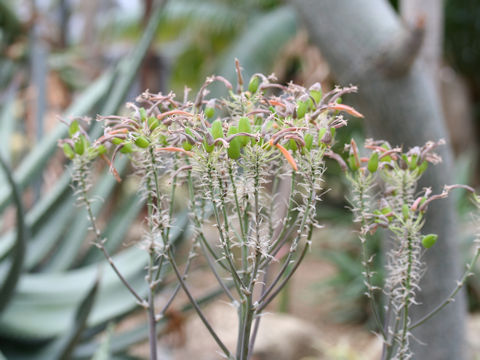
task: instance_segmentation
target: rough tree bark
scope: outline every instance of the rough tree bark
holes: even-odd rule
[[[395,145],[402,145],[406,148],[447,137],[439,99],[424,63],[417,56],[421,49],[426,19],[419,19],[413,28],[402,22],[386,0],[290,0],[302,17],[312,39],[319,47],[330,66],[337,80],[344,85],[353,84],[359,86],[359,93],[354,96],[360,110],[366,117],[367,130],[374,138],[387,140]],[[425,255],[428,268],[422,286],[421,305],[416,310],[414,316],[418,317],[426,313],[443,299],[455,285],[460,273],[460,264],[457,246],[458,235],[452,200],[443,200],[431,206],[425,232],[439,234],[439,242]],[[466,349],[464,337],[465,313],[465,300],[461,293],[454,302],[441,311],[438,315],[416,330],[413,334],[426,345],[412,341],[415,359],[450,360],[461,360],[466,358]],[[424,182],[430,184],[436,193],[445,185],[452,183],[452,155],[449,147],[443,147],[440,152],[443,158],[443,163],[429,169]]]

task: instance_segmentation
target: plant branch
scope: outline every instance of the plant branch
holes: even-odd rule
[[[180,273],[177,265],[172,254],[171,249],[168,249],[167,253],[171,264],[174,271],[181,286],[197,313],[201,320],[204,324],[211,335],[227,357],[227,358],[231,358],[231,353],[215,332],[201,310],[198,304],[193,296],[189,290],[185,282]]]

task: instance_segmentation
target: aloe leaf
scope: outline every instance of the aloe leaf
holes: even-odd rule
[[[18,85],[16,84],[19,82],[14,80],[7,90],[5,95],[4,104],[0,112],[0,155],[2,155],[7,163],[10,163],[11,157],[11,141],[15,127],[15,123],[16,119],[14,115],[14,107],[15,97]],[[0,188],[7,186],[6,181],[5,175],[0,170]],[[0,219],[0,228],[2,225],[2,219]]]
[[[17,183],[19,188],[23,190],[36,176],[38,173],[42,172],[46,164],[57,148],[57,140],[67,135],[67,128],[64,126],[59,126],[50,133],[35,147],[35,151],[31,151],[27,157],[22,162],[17,170],[15,171],[14,178]],[[72,115],[78,115],[88,113],[109,89],[113,79],[114,72],[108,72],[86,89],[78,99],[66,112],[65,117]],[[0,189],[0,212],[12,201],[12,194],[7,190]]]
[[[41,227],[35,232],[31,232],[30,240],[28,244],[28,250],[26,256],[24,267],[26,270],[30,270],[36,267],[46,258],[53,248],[62,238],[66,230],[73,222],[73,216],[75,208],[73,199],[68,199],[51,212],[49,217]]]
[[[65,116],[86,114],[94,107],[109,89],[113,88],[103,108],[104,113],[113,113],[121,104],[149,47],[160,21],[161,15],[161,7],[159,7],[150,20],[146,30],[139,44],[132,52],[132,56],[125,59],[119,65],[119,71],[110,71],[106,73],[85,91],[82,95],[67,111]],[[14,178],[18,180],[19,187],[23,189],[36,174],[42,171],[47,161],[56,148],[58,139],[67,135],[67,127],[59,126],[32,151],[22,163],[16,172]],[[32,217],[32,222],[39,222],[52,206],[56,204],[61,196],[68,192],[70,180],[69,174],[65,174],[59,183],[48,197],[48,201],[41,201],[41,205]],[[0,190],[0,212],[8,205],[12,199],[10,192]],[[119,73],[115,85],[111,86],[117,73]],[[3,250],[8,250],[10,244],[7,243]]]
[[[71,196],[71,192],[67,191],[63,194],[57,194],[53,191],[42,198],[31,210],[26,213],[25,218],[26,227],[30,230],[30,240],[28,243],[28,250],[26,254],[26,259],[24,263],[24,268],[28,270],[36,266],[51,250],[68,224],[68,219],[72,216],[74,209],[74,200]],[[9,255],[14,245],[16,234],[16,230],[12,229],[0,238],[0,261]],[[68,183],[71,180],[67,178]]]
[[[110,71],[106,73],[92,85],[84,91],[82,95],[67,111],[64,117],[72,115],[80,115],[88,113],[103,97],[109,89],[112,89],[101,111],[108,114],[115,112],[122,102],[135,77],[137,72],[153,38],[160,22],[162,11],[162,7],[158,7],[151,18],[145,32],[137,46],[132,52],[131,56],[122,61],[118,67],[118,71]],[[58,126],[55,130],[46,137],[27,157],[21,164],[14,176],[18,183],[20,188],[24,189],[35,175],[42,171],[46,163],[57,147],[57,140],[67,135],[67,128],[64,126]],[[63,194],[67,191],[69,182],[66,174],[62,179],[61,183],[55,188],[54,192],[57,197]],[[0,212],[9,204],[12,199],[10,192],[0,190]],[[50,205],[56,201],[56,197],[50,197]],[[114,85],[112,85],[116,75],[118,75]],[[101,130],[97,128],[97,133]]]
[[[7,338],[30,340],[45,340],[65,333],[70,327],[70,320],[74,315],[76,307],[80,299],[84,298],[96,276],[98,269],[98,263],[80,269],[59,273],[42,273],[24,274],[18,284],[13,300],[0,319],[0,335]],[[131,310],[137,306],[136,301],[125,288],[108,264],[104,260],[103,265],[104,273],[95,304],[88,321],[89,326],[96,326]],[[144,279],[144,268],[148,261],[145,251],[137,248],[129,248],[113,258],[117,266],[125,277],[139,294],[145,294],[147,289]]]
[[[39,360],[56,358],[54,359],[65,360],[70,359],[73,352],[76,346],[79,342],[83,332],[87,325],[87,320],[93,308],[99,287],[99,277],[97,276],[96,280],[84,297],[76,310],[72,323],[72,325],[67,333],[56,340],[47,347],[41,351],[41,354],[36,355],[35,359]]]
[[[17,232],[11,231],[2,236],[1,238],[0,236],[0,262],[6,259],[15,245],[16,233]]]
[[[75,324],[71,333],[67,337],[66,345],[60,355],[59,359],[66,360],[70,358],[73,351],[76,345],[79,341],[83,331],[86,327],[88,318],[90,314],[94,304],[100,281],[98,277],[94,284],[81,303],[76,312],[75,317]]]
[[[3,102],[4,104],[0,113],[0,154],[2,154],[4,158],[7,162],[10,162],[11,154],[11,149],[10,151],[12,135],[14,131],[16,119],[14,113],[15,93],[16,89],[12,87],[13,88],[8,89]],[[0,177],[0,181],[5,181],[3,174]]]
[[[27,230],[25,224],[23,206],[20,193],[11,171],[2,156],[0,154],[0,164],[5,174],[11,189],[13,200],[16,206],[17,234],[14,249],[6,276],[3,278],[3,282],[0,288],[0,313],[6,309],[13,296],[15,290],[20,277],[25,254]]]
[[[71,178],[67,169],[56,183],[54,188],[36,202],[32,208],[26,213],[26,221],[29,225],[33,233],[37,232],[45,223],[58,206],[60,206],[67,201],[73,204],[72,192],[70,186]]]
[[[68,330],[69,323],[79,299],[85,296],[86,290],[94,280],[97,272],[98,264],[92,264],[81,268],[59,273],[44,273],[24,274],[19,283],[13,301],[0,319],[0,335],[13,339],[44,340],[59,335]],[[103,260],[102,265],[104,272],[98,295],[93,309],[88,321],[88,326],[97,326],[130,311],[138,305],[133,297],[124,287],[108,264]],[[139,294],[146,295],[147,287],[144,277],[144,269],[149,260],[145,251],[136,247],[131,247],[112,257],[115,263],[125,277]],[[179,239],[187,227],[188,216],[180,216],[175,223],[170,234],[170,241],[174,242]]]
[[[111,357],[110,347],[111,339],[113,335],[114,331],[114,326],[112,322],[110,322],[107,327],[104,338],[103,338],[101,343],[97,350],[94,354],[92,358],[92,360],[109,360]]]

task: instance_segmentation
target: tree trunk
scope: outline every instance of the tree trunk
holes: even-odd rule
[[[383,0],[291,0],[303,19],[312,39],[319,47],[338,81],[344,85],[353,84],[359,86],[359,93],[353,96],[359,109],[366,117],[367,132],[375,138],[387,140],[394,145],[402,145],[406,148],[423,144],[428,140],[447,138],[441,107],[430,72],[425,69],[425,64],[417,58],[423,40],[424,22],[418,21],[412,29],[405,26],[388,3]],[[458,236],[453,203],[448,199],[434,203],[430,208],[425,233],[436,233],[440,236],[437,244],[426,253],[427,270],[422,283],[422,292],[419,298],[422,304],[415,309],[413,321],[447,297],[450,291],[456,284],[460,271],[457,243]],[[422,345],[412,340],[414,359],[461,360],[466,358],[464,334],[465,316],[465,298],[461,293],[455,301],[414,332],[414,336],[427,345]],[[443,163],[429,168],[421,185],[431,186],[435,192],[440,192],[444,184],[450,184],[453,158],[449,146],[438,150],[443,159]]]
[[[402,18],[406,24],[412,26],[420,19],[425,22],[425,38],[419,53],[419,57],[428,66],[429,76],[433,81],[438,92],[440,91],[439,74],[443,50],[444,26],[444,0],[400,0],[400,13]]]

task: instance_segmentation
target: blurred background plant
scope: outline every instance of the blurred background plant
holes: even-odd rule
[[[124,102],[145,89],[182,93],[185,85],[197,90],[206,75],[214,73],[234,80],[233,59],[238,57],[247,77],[256,72],[275,73],[281,82],[293,81],[309,86],[318,80],[327,91],[335,81],[329,67],[302,27],[293,8],[278,0],[177,0],[168,2],[113,0],[98,1],[50,0],[25,1],[0,0],[0,152],[9,170],[0,172],[0,281],[1,286],[0,349],[7,357],[41,358],[54,348],[65,357],[86,358],[91,356],[103,340],[103,352],[124,353],[132,344],[147,339],[146,327],[124,330],[112,325],[134,311],[136,305],[106,269],[97,270],[103,260],[96,251],[89,250],[85,215],[74,207],[62,156],[57,152],[56,143],[68,130],[58,122],[58,114],[64,118],[117,113]],[[480,81],[476,70],[480,61],[477,11],[480,7],[479,0],[461,1],[445,0],[445,36],[441,77],[443,106],[456,155],[455,182],[478,185],[477,162]],[[333,230],[319,236],[310,259],[331,264],[333,276],[324,282],[319,280],[312,284],[314,303],[319,304],[334,296],[335,320],[368,323],[368,310],[360,271],[360,247],[354,236],[350,236],[351,216],[345,208],[345,182],[331,163],[327,181],[330,189],[317,216]],[[141,292],[144,281],[140,275],[145,263],[133,247],[121,247],[125,240],[130,241],[137,235],[135,224],[144,204],[137,202],[130,183],[117,184],[108,174],[98,174],[103,177],[94,191],[101,198],[112,198],[113,202],[97,203],[96,214],[107,227],[112,253],[117,254],[119,263]],[[462,241],[465,257],[469,257],[472,238],[468,226],[470,206],[460,195],[457,202],[462,226]],[[364,128],[360,121],[350,121],[349,127],[338,134],[339,146],[353,138],[362,143]],[[477,311],[480,306],[480,282],[473,276],[468,284],[470,310]],[[293,308],[294,291],[284,292],[283,310]],[[18,188],[20,202],[14,196],[13,188]],[[121,171],[126,165],[120,162],[116,166]],[[372,244],[372,250],[379,250],[379,244]],[[379,256],[376,265],[381,266],[383,260]],[[396,8],[399,1],[391,0]]]

